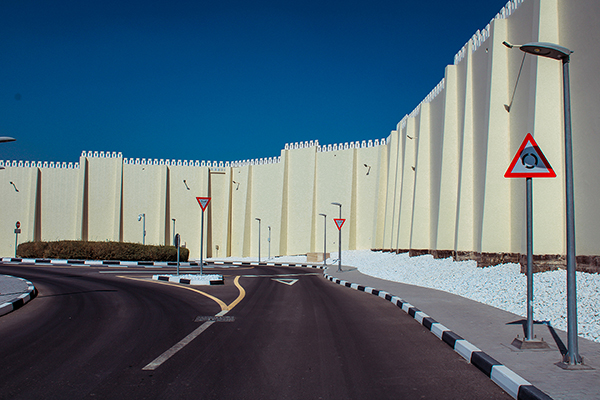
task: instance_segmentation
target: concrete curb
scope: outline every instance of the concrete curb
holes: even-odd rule
[[[177,267],[177,262],[140,261],[99,260],[77,260],[24,258],[2,257],[0,261],[7,263],[18,264],[44,264],[64,266],[74,266],[78,265],[114,267],[118,266],[123,267]],[[306,267],[311,268],[324,269],[323,265],[299,263],[251,262],[215,261],[205,261],[203,266],[231,266],[235,265],[244,266],[264,266],[287,267]],[[193,261],[191,262],[180,262],[180,267],[184,268],[199,267],[201,263]]]
[[[4,303],[0,304],[0,316],[2,316],[20,308],[27,303],[37,296],[38,292],[34,285],[29,281],[22,278],[15,277],[9,276],[13,279],[17,279],[23,281],[27,286],[27,292],[20,295],[14,299]]]
[[[164,281],[174,283],[193,285],[192,280],[187,278],[176,277],[162,276],[158,275],[155,280],[153,276],[153,280]],[[219,279],[213,279],[209,280],[209,285],[223,285],[224,283],[224,279],[221,275]]]
[[[418,309],[414,306],[398,297],[387,292],[355,283],[348,282],[324,273],[324,277],[331,282],[380,297],[395,304],[412,317],[463,357],[467,361],[472,364],[515,399],[520,400],[551,400],[551,398],[540,390],[505,366],[466,340]]]

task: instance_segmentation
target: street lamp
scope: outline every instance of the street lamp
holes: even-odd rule
[[[567,284],[567,314],[568,336],[568,352],[563,359],[564,364],[577,365],[582,363],[582,358],[579,354],[578,347],[577,324],[576,285],[576,262],[575,239],[574,206],[573,165],[571,126],[570,91],[569,70],[570,55],[573,51],[561,46],[552,43],[534,42],[521,45],[512,45],[504,41],[504,45],[509,48],[515,47],[526,53],[562,61],[563,71],[563,88],[565,157],[566,223],[566,232]]]
[[[140,213],[138,217],[138,221],[144,220],[143,221],[143,245],[145,245],[146,230],[145,229],[145,213],[141,214]]]
[[[175,237],[176,233],[176,219],[174,218],[172,218],[173,224],[173,244],[175,247],[176,243],[176,239]]]
[[[323,261],[323,265],[325,268],[326,264],[326,219],[327,215],[322,213],[319,214],[319,215],[324,217],[324,241],[323,256],[324,260]]]
[[[338,262],[338,272],[341,272],[341,240],[342,238],[341,229],[338,228],[339,234],[339,243]],[[332,202],[331,204],[339,207],[339,219],[342,219],[342,206],[340,203]]]
[[[271,257],[270,256],[271,238],[271,226],[268,226],[269,233],[268,242],[269,246],[268,244],[268,261]]]
[[[260,243],[261,225],[261,219],[259,218],[254,218],[259,222],[258,237],[258,263],[260,264],[261,255],[260,254]]]
[[[15,141],[17,139],[10,137],[0,137],[0,143]],[[4,169],[6,168],[2,166],[1,168],[0,166],[0,170]]]

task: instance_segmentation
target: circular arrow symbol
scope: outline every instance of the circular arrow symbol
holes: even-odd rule
[[[535,168],[537,165],[539,160],[538,159],[537,155],[533,153],[526,153],[521,156],[521,161],[525,168],[530,169]]]

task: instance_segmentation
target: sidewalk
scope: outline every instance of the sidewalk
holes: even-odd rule
[[[32,299],[37,295],[37,290],[32,283],[24,279],[8,275],[4,275],[0,274],[0,316],[1,316],[19,308]]]
[[[595,368],[591,370],[565,370],[554,364],[562,360],[562,356],[554,339],[546,325],[534,324],[534,333],[538,338],[542,338],[550,345],[550,349],[542,350],[520,350],[511,345],[514,338],[524,336],[523,317],[468,299],[442,291],[379,279],[362,274],[355,267],[343,267],[339,273],[336,266],[327,269],[326,274],[334,278],[387,292],[403,300],[460,336],[546,394],[554,399],[600,399],[600,344],[579,337],[579,352],[587,366]],[[567,344],[567,335],[564,331],[555,330],[563,343]]]

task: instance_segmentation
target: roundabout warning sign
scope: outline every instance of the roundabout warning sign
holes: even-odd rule
[[[538,178],[542,177],[553,178],[557,176],[539,147],[530,133],[528,133],[508,168],[504,176],[506,178]]]

